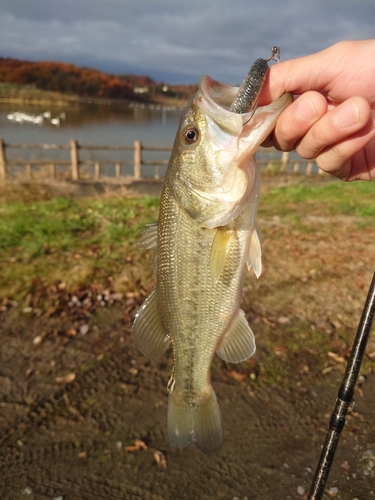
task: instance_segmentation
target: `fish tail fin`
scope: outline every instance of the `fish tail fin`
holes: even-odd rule
[[[210,387],[210,395],[204,403],[199,405],[195,405],[186,403],[180,404],[174,394],[170,393],[168,401],[168,410],[167,425],[168,437],[171,445],[183,448],[192,443],[205,453],[210,454],[217,452],[221,449],[223,439],[223,435],[220,410],[212,387]]]

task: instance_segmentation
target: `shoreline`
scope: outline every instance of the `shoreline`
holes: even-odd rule
[[[121,99],[92,96],[78,96],[70,94],[63,94],[58,92],[35,90],[26,90],[24,89],[8,91],[1,91],[0,87],[0,103],[5,104],[12,104],[60,106],[104,105],[128,106],[132,103],[137,103],[147,105],[159,105],[183,107],[187,104],[188,100],[182,99],[172,98],[168,96],[154,96],[150,99]]]

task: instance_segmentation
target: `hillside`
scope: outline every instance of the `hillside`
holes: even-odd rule
[[[195,93],[195,86],[167,86],[160,82],[156,82],[146,75],[117,75],[105,73],[91,68],[81,68],[71,64],[56,62],[35,62],[25,61],[9,58],[0,58],[0,78],[2,98],[7,98],[7,93],[12,95],[16,92],[35,91],[56,92],[73,96],[147,101],[154,102],[159,102],[161,98],[189,99]]]

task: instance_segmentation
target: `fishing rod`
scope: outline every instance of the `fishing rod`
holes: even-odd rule
[[[352,404],[356,382],[362,362],[375,314],[375,272],[374,274],[369,289],[366,300],[353,344],[352,350],[338,394],[334,410],[331,416],[329,427],[310,491],[308,500],[320,500],[322,497],[341,432],[344,427],[347,413]]]

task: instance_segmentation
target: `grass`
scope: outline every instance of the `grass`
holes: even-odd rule
[[[367,182],[344,183],[339,181],[320,185],[316,185],[304,181],[290,186],[272,187],[268,189],[262,195],[259,210],[259,215],[264,216],[268,216],[276,214],[280,216],[293,216],[299,218],[310,215],[329,216],[339,215],[354,216],[365,218],[369,218],[366,222],[373,224],[375,220],[375,183]]]
[[[69,289],[81,283],[102,281],[109,275],[122,275],[126,262],[135,259],[146,265],[144,252],[140,252],[135,243],[140,231],[146,224],[157,220],[159,200],[150,196],[139,199],[111,198],[74,200],[60,197],[48,201],[16,202],[5,202],[0,205],[0,275],[2,283],[0,295],[10,297],[14,300],[21,300],[28,295],[34,279],[42,277],[47,284],[65,281]],[[262,192],[259,215],[262,219],[276,216],[289,227],[302,231],[307,216],[352,216],[358,218],[358,223],[373,226],[375,222],[375,183],[357,183],[347,184],[338,182],[318,185],[304,182],[285,186],[265,187]],[[314,230],[310,224],[308,231]]]
[[[5,203],[0,206],[0,273],[2,284],[0,295],[10,297],[14,300],[21,300],[26,297],[32,287],[33,279],[43,278],[47,285],[60,281],[66,282],[68,289],[83,283],[101,281],[111,274],[121,273],[128,256],[137,252],[136,241],[140,231],[145,225],[157,219],[159,199],[148,197],[141,199],[125,199],[117,198],[74,201],[68,198],[56,198],[51,200],[27,204],[17,202]]]
[[[244,282],[243,307],[257,336],[259,375],[262,381],[282,385],[291,375],[304,384],[309,375],[320,373],[337,363],[327,352],[347,358],[364,299],[360,293],[365,293],[373,263],[375,214],[375,183],[314,182],[301,177],[294,177],[290,183],[283,186],[265,182],[262,189],[259,213],[263,233],[264,273],[258,281],[248,273]],[[30,297],[37,297],[33,303],[40,311],[56,310],[57,293],[48,295],[48,290],[62,283],[69,296],[82,286],[110,287],[112,291],[124,293],[133,303],[129,307],[132,315],[154,283],[150,252],[137,248],[137,237],[146,224],[157,221],[159,200],[153,197],[129,198],[70,199],[61,197],[49,200],[24,202],[11,201],[0,204],[0,305],[8,300],[18,301],[22,306],[30,304]],[[257,376],[251,384],[258,384],[258,365],[244,363],[235,368]],[[365,360],[363,371],[371,369],[371,361]],[[94,314],[98,325],[101,320],[101,309]],[[375,338],[369,349],[375,353]],[[341,362],[338,373],[342,371],[345,364]],[[123,315],[123,303],[118,314]],[[113,315],[112,310],[102,309]]]

